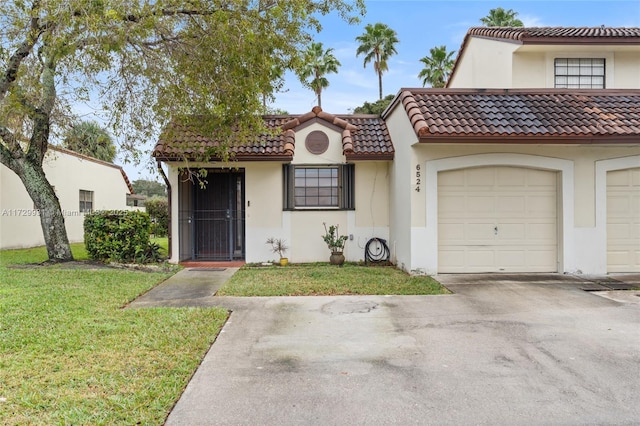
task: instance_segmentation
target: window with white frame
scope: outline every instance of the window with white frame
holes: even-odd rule
[[[79,211],[82,213],[91,213],[93,209],[93,204],[94,192],[86,190],[79,190]]]
[[[554,76],[555,80],[554,85],[555,88],[586,88],[601,89],[605,88],[605,58],[556,58],[554,62]]]
[[[305,209],[354,209],[354,164],[349,164],[324,166],[308,165],[302,166],[284,165],[284,210]]]

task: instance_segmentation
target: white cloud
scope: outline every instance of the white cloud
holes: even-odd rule
[[[546,26],[548,25],[543,23],[542,19],[536,16],[524,15],[518,15],[518,19],[520,19],[523,23],[525,27],[539,27]]]

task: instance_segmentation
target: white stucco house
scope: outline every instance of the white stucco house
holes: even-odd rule
[[[56,146],[50,146],[44,159],[43,166],[47,178],[53,187],[59,200],[63,214],[69,242],[80,242],[84,240],[84,230],[83,225],[85,213],[95,210],[127,210],[127,196],[133,193],[133,189],[122,167],[87,156]],[[0,165],[0,249],[33,247],[45,244],[40,222],[39,214],[18,176],[4,165]]]
[[[386,240],[393,263],[407,271],[426,274],[488,272],[549,272],[596,274],[640,271],[640,29],[590,28],[537,29],[473,28],[467,33],[447,89],[401,89],[382,116],[332,115],[317,107],[304,115],[264,116],[266,127],[278,131],[233,149],[233,162],[223,163],[212,157],[205,162],[196,154],[218,142],[176,122],[159,139],[152,155],[167,166],[171,197],[171,260],[240,260],[254,263],[274,258],[265,242],[268,237],[285,238],[290,246],[290,262],[327,261],[329,253],[322,240],[323,224],[339,224],[341,233],[349,236],[344,253],[348,260],[363,260],[365,243],[374,236]],[[206,189],[181,177],[185,162],[209,170]]]

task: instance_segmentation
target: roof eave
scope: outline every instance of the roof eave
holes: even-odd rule
[[[226,162],[237,162],[241,161],[246,162],[262,162],[266,161],[281,162],[290,162],[294,159],[292,155],[279,154],[277,155],[235,155],[226,160]],[[153,153],[152,155],[157,161],[168,162],[174,162],[191,161],[207,163],[216,162],[225,162],[225,160],[220,157],[199,158],[196,156],[184,156],[173,154]]]
[[[391,153],[387,153],[369,154],[371,153],[363,154],[353,153],[349,154],[345,154],[346,160],[351,161],[392,161],[394,158],[394,154],[392,151]]]
[[[451,135],[423,135],[419,137],[419,143],[456,143],[503,144],[507,143],[514,144],[613,144],[639,144],[638,135],[553,135],[549,136],[531,135],[493,135],[489,136],[485,135],[466,135],[455,134]]]

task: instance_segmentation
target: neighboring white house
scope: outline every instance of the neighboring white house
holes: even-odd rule
[[[386,240],[397,267],[416,273],[547,272],[595,274],[640,271],[640,76],[640,29],[494,29],[470,29],[458,58],[449,87],[484,84],[483,88],[401,89],[383,116],[331,115],[316,107],[308,114],[264,117],[267,128],[281,130],[275,136],[257,135],[255,141],[233,149],[234,161],[225,164],[213,159],[195,164],[199,154],[217,142],[174,122],[161,137],[152,155],[168,165],[171,194],[172,261],[239,259],[254,263],[274,258],[264,243],[268,237],[285,238],[290,246],[290,262],[326,261],[329,253],[320,236],[324,233],[323,222],[340,225],[340,232],[349,236],[345,254],[348,260],[363,260],[365,243],[374,236]],[[186,160],[193,166],[208,168],[206,190],[180,176]],[[548,80],[590,86],[562,88],[547,85]],[[603,58],[605,62],[581,60]]]
[[[54,188],[62,209],[68,236],[70,242],[81,242],[84,238],[83,222],[85,213],[94,210],[120,210],[127,209],[127,196],[134,192],[123,169],[119,166],[54,146],[50,146],[43,162],[43,168],[50,183]],[[0,165],[0,249],[30,247],[43,245],[44,241],[38,212],[18,176],[4,165]]]

